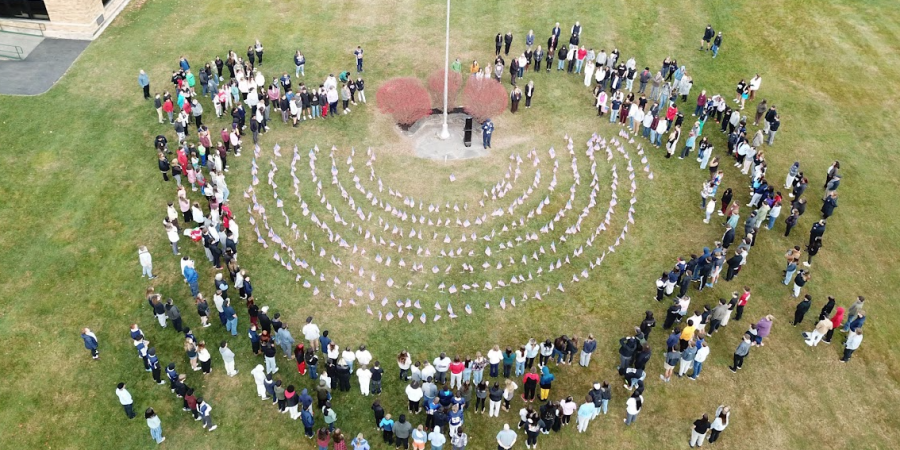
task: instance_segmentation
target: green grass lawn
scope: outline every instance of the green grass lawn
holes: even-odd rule
[[[892,216],[898,159],[889,142],[900,115],[883,100],[898,96],[900,15],[889,1],[848,4],[807,1],[529,4],[463,1],[453,3],[451,59],[492,61],[494,34],[513,30],[513,51],[521,51],[529,28],[543,45],[556,20],[567,30],[576,19],[584,25],[583,43],[596,49],[614,47],[654,70],[669,54],[688,67],[695,84],[684,110],[690,112],[701,89],[729,97],[737,80],[763,74],[761,96],[778,105],[783,124],[774,147],[766,148],[770,179],[779,181],[796,159],[810,179],[809,209],[790,239],[782,237],[784,213],[774,231],[763,231],[740,278],[695,295],[692,306],[711,304],[745,284],[754,288],[746,319],[775,314],[775,328],[765,348],[754,350],[737,376],[725,368],[749,320],[734,323],[711,339],[712,354],[699,381],[660,382],[665,331],[653,331],[644,409],[635,427],[623,427],[625,392],[614,370],[618,338],[631,332],[649,308],[662,321],[665,307],[651,300],[655,278],[679,256],[694,253],[721,236],[721,227],[703,224],[697,193],[706,174],[691,160],[664,159],[661,150],[647,150],[653,181],[635,164],[638,187],[635,220],[626,239],[588,279],[571,285],[572,267],[544,274],[524,287],[452,296],[437,292],[437,283],[494,280],[537,269],[533,262],[523,268],[518,259],[555,240],[562,255],[577,247],[558,238],[587,202],[591,175],[583,144],[594,133],[613,138],[620,129],[596,118],[583,78],[555,72],[526,75],[538,86],[533,108],[499,116],[491,157],[447,164],[415,159],[411,146],[375,108],[375,92],[384,79],[412,75],[423,79],[442,64],[444,7],[440,2],[244,2],[184,3],[164,0],[131,4],[49,93],[38,97],[0,97],[0,160],[5,170],[0,183],[0,287],[1,431],[9,448],[141,448],[152,444],[144,420],[126,421],[114,393],[116,382],[127,381],[139,412],[152,405],[162,418],[166,446],[181,448],[310,448],[300,425],[257,399],[250,372],[257,362],[243,333],[233,339],[218,324],[202,330],[160,224],[168,201],[175,200],[174,183],[161,182],[151,144],[157,133],[175,139],[170,126],[158,125],[152,104],[142,100],[135,75],[146,69],[154,92],[169,88],[168,76],[182,54],[197,67],[232,48],[240,55],[258,37],[266,47],[264,74],[293,73],[292,54],[299,46],[307,57],[306,83],[320,83],[327,74],[353,69],[353,48],[365,48],[368,105],[355,107],[349,116],[289,128],[277,122],[261,140],[259,199],[279,235],[289,236],[266,181],[271,159],[279,165],[275,180],[287,214],[311,240],[342,259],[342,269],[317,256],[302,239],[292,247],[329,276],[315,297],[272,259],[273,251],[256,244],[242,193],[250,183],[250,150],[231,162],[228,184],[241,228],[240,262],[252,274],[259,302],[281,313],[298,341],[303,318],[310,315],[342,345],[366,344],[387,370],[381,403],[396,417],[405,407],[404,385],[396,380],[395,354],[406,347],[417,360],[433,359],[439,351],[462,355],[562,334],[595,335],[600,343],[590,369],[555,367],[554,399],[571,394],[579,403],[593,380],[608,380],[615,387],[609,415],[593,422],[584,437],[571,429],[538,439],[542,448],[594,448],[600,441],[621,448],[686,448],[692,420],[724,403],[732,405],[732,422],[717,444],[725,448],[893,448],[900,423],[890,412],[898,401],[896,331],[900,323],[889,311],[890,286],[897,285],[898,223]],[[566,202],[573,175],[563,136],[572,136],[581,179],[572,210],[540,244],[526,243],[512,252],[497,253],[499,242],[458,243],[458,226],[437,231],[480,256],[490,244],[494,257],[434,258],[445,244],[425,238],[433,257],[425,259],[366,243],[365,257],[339,248],[302,217],[288,174],[292,146],[300,148],[300,194],[321,219],[327,215],[311,180],[306,152],[319,145],[317,169],[325,197],[350,222],[356,219],[330,181],[328,152],[334,146],[341,184],[360,202],[346,164],[350,151],[362,185],[376,191],[365,164],[367,147],[376,151],[375,169],[384,183],[420,200],[470,205],[459,217],[474,220],[481,191],[504,177],[511,155],[539,151],[542,185],[516,213],[518,218],[544,197],[553,172],[547,149],[554,147],[559,157],[558,184],[540,221],[546,221]],[[784,249],[803,242],[818,210],[825,170],[835,158],[842,162],[844,182],[808,287],[815,300],[808,322],[831,294],[846,308],[858,294],[868,297],[866,339],[850,364],[839,364],[840,342],[809,349],[790,322],[796,301],[780,283]],[[174,299],[199,338],[213,344],[227,338],[237,355],[238,377],[226,378],[215,347],[211,376],[189,372],[188,383],[211,402],[219,429],[209,435],[180,410],[182,404],[144,372],[127,335],[130,323],[139,323],[165,364],[174,360],[181,372],[189,367],[176,332],[159,329],[144,299],[136,248],[146,244],[153,253],[157,292]],[[374,448],[385,448],[371,423],[370,399],[359,396],[354,376],[353,392],[335,394],[338,425],[350,436],[363,431]],[[382,323],[365,313],[365,302],[377,312],[381,297],[421,299],[429,323]],[[581,267],[611,244],[625,223],[629,183],[624,160],[616,154],[619,204],[608,228],[575,264]],[[466,415],[471,448],[490,448],[503,423],[516,423],[521,400],[499,419]],[[577,240],[584,240],[609,206],[611,170],[602,154],[597,161],[600,188],[595,209]],[[707,22],[725,33],[725,42],[717,60],[696,48]],[[182,250],[197,261],[202,292],[208,293],[213,275],[200,248],[181,240]],[[88,325],[100,338],[102,361],[92,363],[77,334]],[[748,180],[726,162],[724,183],[746,202]],[[496,301],[547,287],[553,293],[500,311]],[[460,274],[460,263],[503,260],[505,269]],[[279,356],[281,379],[305,389],[313,386]],[[377,296],[350,307],[347,279]],[[460,318],[431,322],[435,300],[445,308],[449,299]],[[535,168],[526,158],[512,198],[532,183]],[[349,275],[350,262],[379,274],[375,284]],[[723,156],[726,143],[711,121],[704,130]],[[225,126],[206,99],[204,116],[212,131]],[[396,266],[400,258],[426,265],[421,275]],[[329,225],[352,243],[362,238],[330,219]],[[335,275],[344,284],[333,293],[345,301],[340,309],[328,296]],[[375,263],[376,252],[394,259],[391,268]],[[477,232],[481,235],[505,223],[498,219]],[[380,213],[408,230],[411,224]],[[279,159],[271,151],[275,142],[283,148]],[[461,308],[468,302],[475,312],[468,317]],[[240,330],[249,324],[241,307]],[[397,238],[416,247],[419,239]],[[388,276],[401,286],[386,288]],[[537,220],[524,229],[538,231]]]

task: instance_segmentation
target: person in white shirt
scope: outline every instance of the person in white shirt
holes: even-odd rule
[[[840,360],[841,362],[845,363],[849,361],[854,351],[858,349],[863,339],[863,329],[857,329],[855,330],[851,330],[847,338],[844,351],[843,356]]]
[[[630,111],[629,115],[633,122],[632,127],[632,134],[636,136],[640,135],[640,131],[643,124],[645,118],[645,114],[643,110],[637,107],[633,103],[631,110],[633,114]],[[651,121],[652,124],[652,118]]]
[[[203,425],[203,428],[211,432],[217,429],[217,425],[213,425],[210,415],[212,408],[202,397],[197,398],[198,408]]]
[[[499,345],[495,345],[487,354],[487,358],[490,366],[490,377],[495,378],[498,376],[498,371],[499,365],[502,360],[503,356],[501,351]]]
[[[239,238],[239,227],[236,220],[236,218],[233,214],[229,222],[229,230],[232,234],[232,239],[237,245]]]
[[[427,380],[431,377],[433,379],[436,373],[435,367],[430,363],[426,361],[423,366],[421,370],[421,380]]]
[[[357,361],[361,365],[369,366],[372,360],[372,355],[367,349],[365,345],[360,345],[359,349],[355,352],[355,356]]]
[[[116,393],[121,405],[123,406],[126,416],[130,419],[135,418],[135,414],[133,410],[133,400],[131,395],[125,387],[127,385],[123,382],[119,382],[117,386]]]
[[[337,80],[333,74],[329,74],[329,75],[326,79],[323,84],[323,87],[327,90],[338,87],[337,86]]]
[[[145,246],[139,246],[139,261],[142,268],[142,278],[146,276],[150,279],[156,278],[152,273],[152,257],[148,250]]]
[[[351,373],[353,373],[353,364],[356,359],[355,353],[351,349],[348,345],[341,354],[341,356],[346,363]]]
[[[224,362],[226,373],[229,377],[233,377],[239,373],[235,368],[235,363],[234,359],[235,355],[227,345],[227,341],[222,341],[219,350]]]
[[[423,396],[423,392],[419,385],[419,383],[414,380],[411,384],[406,387],[405,391],[407,395],[409,404],[408,408],[408,412],[418,414],[419,412],[420,402]]]
[[[316,324],[312,323],[313,317],[309,316],[306,320],[306,325],[303,326],[302,331],[304,337],[308,342],[310,350],[311,348],[316,353],[319,349],[319,344],[320,330]],[[235,240],[236,242],[236,235]]]
[[[327,359],[334,361],[337,361],[340,355],[340,350],[338,345],[332,341],[326,350]]]
[[[254,379],[256,386],[258,396],[263,400],[268,400],[267,395],[264,384],[266,379],[265,370],[262,364],[259,364],[250,372]]]
[[[748,100],[754,100],[756,92],[760,89],[761,83],[761,77],[758,73],[749,81],[749,87],[750,91]]]
[[[435,380],[436,384],[441,385],[446,382],[446,375],[449,368],[451,362],[450,358],[445,355],[447,354],[443,352],[433,361],[433,365],[436,372]]]
[[[703,364],[707,358],[710,352],[710,349],[706,340],[703,340],[701,346],[698,350],[693,361],[693,370],[692,374],[689,378],[692,380],[696,380],[701,372]]]
[[[368,368],[366,364],[360,364],[359,370],[357,368],[356,374],[358,378],[359,383],[361,392],[363,396],[368,396],[370,393],[370,384],[372,376],[371,372]]]
[[[640,412],[642,408],[643,404],[643,397],[636,392],[626,401],[626,411],[627,417],[624,421],[626,425],[630,425],[636,421],[637,416]]]

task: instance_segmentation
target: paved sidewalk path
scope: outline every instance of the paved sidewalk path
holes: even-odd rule
[[[7,95],[37,95],[42,94],[49,90],[65,73],[78,57],[90,43],[90,41],[45,38],[23,61],[0,61],[0,94]]]

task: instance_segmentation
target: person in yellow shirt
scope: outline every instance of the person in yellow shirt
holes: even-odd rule
[[[694,338],[694,334],[697,327],[696,326],[693,319],[688,319],[687,324],[683,330],[680,336],[680,351],[684,351],[688,346],[690,341]]]

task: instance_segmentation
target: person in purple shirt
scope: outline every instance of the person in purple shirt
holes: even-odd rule
[[[763,339],[770,334],[774,318],[774,315],[768,315],[760,319],[757,323],[757,335],[754,339],[755,341],[753,345],[764,346]]]

